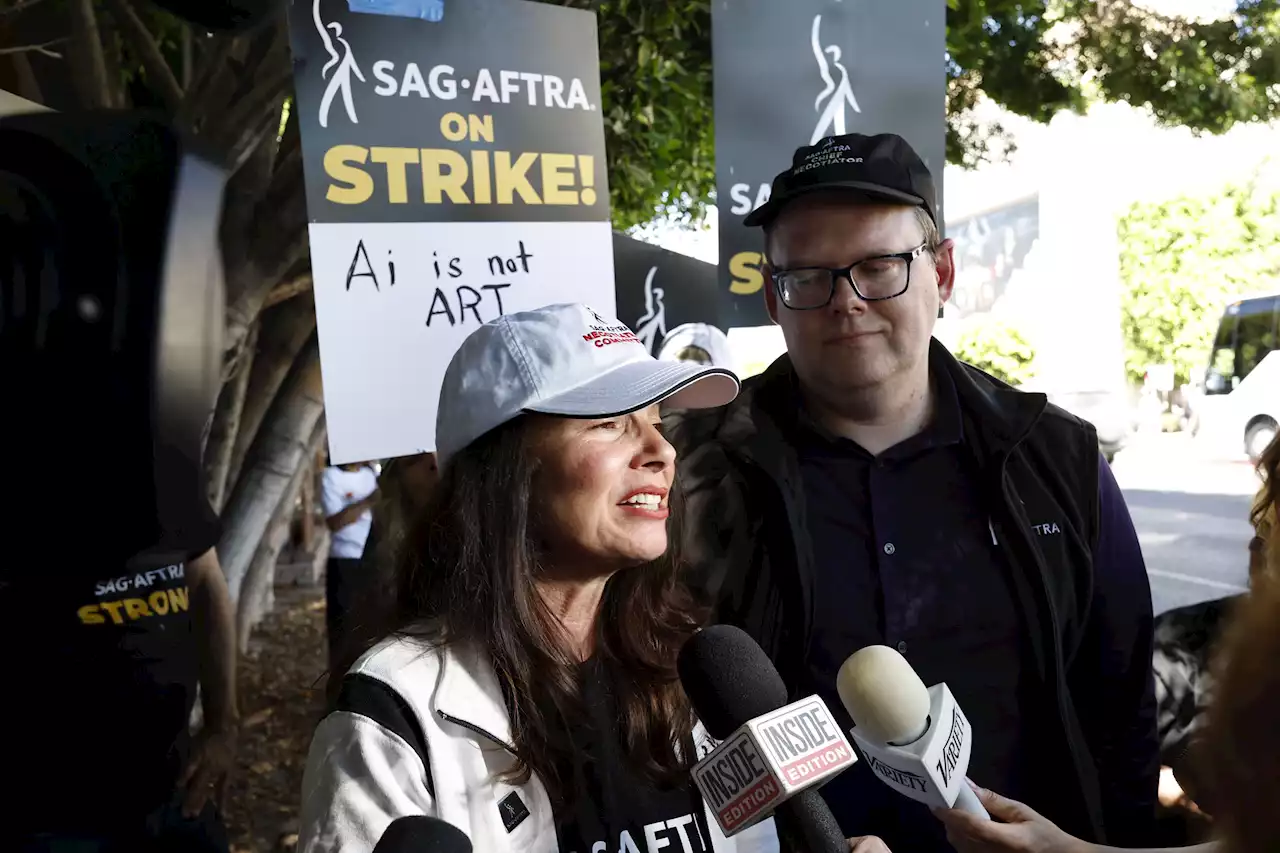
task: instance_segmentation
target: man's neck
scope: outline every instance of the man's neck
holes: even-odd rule
[[[928,366],[927,362],[920,365],[915,375],[895,377],[880,385],[854,391],[842,391],[837,395],[824,394],[801,383],[804,401],[811,417],[832,434],[851,440],[874,456],[922,432],[930,422],[934,407],[934,393],[929,379]]]

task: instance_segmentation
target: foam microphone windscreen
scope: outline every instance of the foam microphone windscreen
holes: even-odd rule
[[[398,818],[390,823],[371,853],[472,853],[472,844],[464,832],[451,824],[439,819],[422,815],[412,815]]]
[[[918,739],[927,728],[930,710],[930,698],[928,690],[916,672],[897,650],[883,645],[872,645],[857,651],[846,660],[837,674],[837,692],[855,724],[865,735],[885,744],[909,744]]]
[[[687,640],[681,649],[677,661],[679,678],[694,711],[712,737],[723,740],[748,721],[787,705],[787,690],[774,665],[756,642],[742,630],[729,625],[717,625],[700,630]]]
[[[250,28],[269,16],[275,14],[284,8],[283,0],[153,0],[155,4],[199,28],[209,32],[233,32]]]

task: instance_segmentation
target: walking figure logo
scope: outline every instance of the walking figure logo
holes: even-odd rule
[[[655,354],[657,342],[666,335],[664,296],[663,289],[653,284],[658,269],[655,265],[648,273],[645,282],[645,312],[636,322],[637,335],[651,354]]]
[[[815,111],[822,110],[809,142],[813,146],[824,137],[838,136],[846,133],[846,105],[851,107],[856,114],[861,112],[851,85],[848,72],[841,60],[841,49],[835,44],[822,47],[820,33],[821,15],[815,15],[811,33],[812,48],[819,67],[819,72],[824,82],[824,88],[815,100]],[[834,80],[830,68],[831,64],[836,67],[839,78],[838,83]]]
[[[342,35],[342,25],[336,22],[325,24],[321,18],[320,9],[321,0],[312,0],[314,23],[330,59],[323,67],[321,73],[322,79],[328,80],[319,109],[319,123],[321,127],[327,127],[330,108],[335,97],[341,95],[349,120],[354,124],[358,124],[351,91],[353,74],[362,83],[366,81],[355,60],[350,44]],[[335,40],[340,44],[343,52],[341,57],[333,45]],[[334,72],[330,78],[330,69]]]

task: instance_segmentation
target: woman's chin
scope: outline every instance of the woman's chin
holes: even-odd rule
[[[659,559],[665,555],[667,548],[667,542],[664,536],[661,541],[640,541],[629,543],[626,547],[619,549],[617,554],[618,562],[629,567],[634,567],[644,565]]]

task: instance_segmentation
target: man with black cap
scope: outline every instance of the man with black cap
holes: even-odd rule
[[[774,179],[770,201],[748,215],[745,224],[764,228],[766,308],[783,331],[789,350],[722,410],[671,413],[668,433],[680,452],[680,478],[689,503],[687,546],[700,583],[718,606],[719,619],[746,628],[770,654],[796,697],[817,692],[849,726],[835,690],[835,675],[848,654],[875,643],[898,649],[928,685],[946,681],[974,727],[970,779],[1030,804],[1078,837],[1124,845],[1143,844],[1153,819],[1158,769],[1152,686],[1152,609],[1149,584],[1131,519],[1090,424],[958,361],[931,334],[954,283],[953,244],[939,236],[933,178],[916,153],[899,136],[849,134],[796,150],[791,168]],[[895,794],[861,762],[822,789],[847,835],[879,835],[894,851],[950,851],[941,826],[924,807]]]

